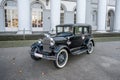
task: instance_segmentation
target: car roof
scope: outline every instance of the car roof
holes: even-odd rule
[[[69,27],[67,26],[72,27],[80,26],[87,27],[91,27],[91,25],[87,24],[79,23],[81,24],[63,24],[55,26],[57,27]]]

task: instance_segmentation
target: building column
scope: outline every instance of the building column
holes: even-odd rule
[[[116,0],[116,5],[115,14],[114,27],[114,32],[120,32],[120,0]]]
[[[43,27],[43,31],[47,32],[50,31],[50,10],[47,10],[47,9],[43,11],[43,23],[44,21]]]
[[[86,24],[88,24],[92,25],[92,9],[91,4],[91,0],[85,0],[87,1],[86,4]]]
[[[106,32],[106,19],[107,5],[107,0],[99,0],[98,5],[98,26],[97,31],[100,32]]]
[[[51,31],[50,32],[54,34],[56,30],[55,26],[59,24],[60,24],[60,8],[61,0],[50,0],[51,2]]]
[[[86,21],[86,0],[77,0],[77,15],[76,20],[77,18],[77,23],[85,23]]]
[[[2,7],[0,7],[0,32],[4,32],[5,30],[5,21],[4,16],[5,18],[4,13],[4,8]]]
[[[30,19],[30,0],[18,0],[18,25],[19,23],[18,27],[19,25],[18,29],[18,33],[16,34],[31,34],[32,32],[31,33]]]

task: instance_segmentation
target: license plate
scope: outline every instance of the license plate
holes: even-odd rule
[[[37,58],[38,57],[42,58],[44,56],[41,54],[36,53],[34,54]]]

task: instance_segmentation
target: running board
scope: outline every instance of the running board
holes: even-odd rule
[[[88,49],[83,49],[85,50],[79,50],[72,52],[73,55],[77,55],[87,52]]]

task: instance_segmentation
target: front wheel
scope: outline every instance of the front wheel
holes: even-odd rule
[[[65,49],[61,49],[57,55],[57,58],[54,62],[55,66],[58,68],[63,68],[66,64],[68,60],[68,51]]]
[[[93,42],[91,41],[90,41],[87,46],[88,48],[87,53],[90,54],[93,52],[94,48]]]

